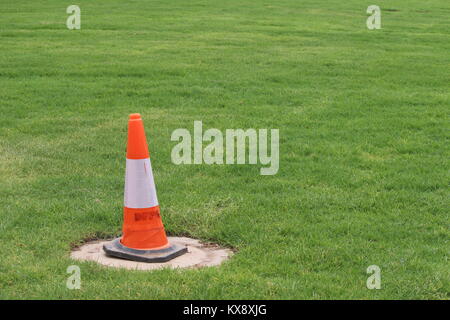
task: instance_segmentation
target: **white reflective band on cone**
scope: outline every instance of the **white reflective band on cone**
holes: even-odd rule
[[[147,208],[157,206],[158,202],[156,192],[150,159],[146,158],[147,159],[126,159],[125,191],[124,194],[124,206],[128,208]]]

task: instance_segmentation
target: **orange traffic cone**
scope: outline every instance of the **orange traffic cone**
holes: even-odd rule
[[[167,238],[161,218],[153,177],[150,159],[143,123],[140,114],[131,114],[129,118],[125,183],[123,236],[104,245],[103,249],[109,255],[136,261],[149,262],[164,262],[170,260],[187,252],[187,248],[176,244],[170,244]]]

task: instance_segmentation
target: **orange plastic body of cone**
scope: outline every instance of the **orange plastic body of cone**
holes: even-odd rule
[[[144,159],[149,157],[148,147],[144,129],[143,122],[141,118],[140,114],[132,114],[129,116],[128,129],[127,154],[127,159]]]
[[[160,210],[159,205],[148,208],[130,208],[124,207],[124,221],[122,230],[123,234],[121,242],[124,246],[135,249],[161,249],[169,245],[160,214]],[[149,158],[148,148],[142,119],[139,114],[131,114],[129,118],[127,152],[127,159],[144,159]]]
[[[156,207],[140,209],[128,208],[124,207],[124,213],[123,236],[120,243],[127,247],[137,249],[159,249],[167,246],[168,242],[160,214],[160,209],[158,205]]]

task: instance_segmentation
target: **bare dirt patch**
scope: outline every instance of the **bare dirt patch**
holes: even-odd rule
[[[188,252],[170,261],[163,263],[150,263],[131,261],[113,257],[106,255],[103,249],[103,244],[110,240],[96,240],[84,243],[83,245],[72,250],[71,257],[76,260],[87,261],[93,261],[108,267],[119,268],[123,268],[133,270],[152,270],[164,268],[196,268],[219,265],[226,260],[232,255],[232,250],[227,248],[223,248],[216,244],[208,243],[202,243],[198,240],[185,237],[169,237],[169,242],[187,246]]]

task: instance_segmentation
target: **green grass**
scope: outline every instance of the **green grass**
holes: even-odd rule
[[[220,0],[164,1],[110,0],[65,2],[16,0],[0,2],[0,298],[101,299],[105,298],[186,299],[246,298],[271,299],[449,299],[449,160],[450,6],[448,0],[418,1],[381,0],[377,1]],[[144,118],[159,199],[167,232],[172,235],[183,234],[237,248],[235,256],[219,268],[147,272],[111,270],[92,263],[73,262],[69,257],[71,244],[79,244],[84,238],[117,236],[121,230],[127,116],[138,111]],[[280,170],[275,176],[260,176],[260,165],[173,165],[170,158],[172,131],[177,128],[193,128],[193,120],[202,120],[205,128],[278,128],[280,132]],[[382,290],[366,289],[366,267],[376,263],[382,271]],[[81,7],[81,30],[66,30],[66,7],[75,3]],[[74,263],[81,267],[82,290],[66,289],[66,268]],[[374,3],[381,7],[382,30],[368,31],[366,8]]]

